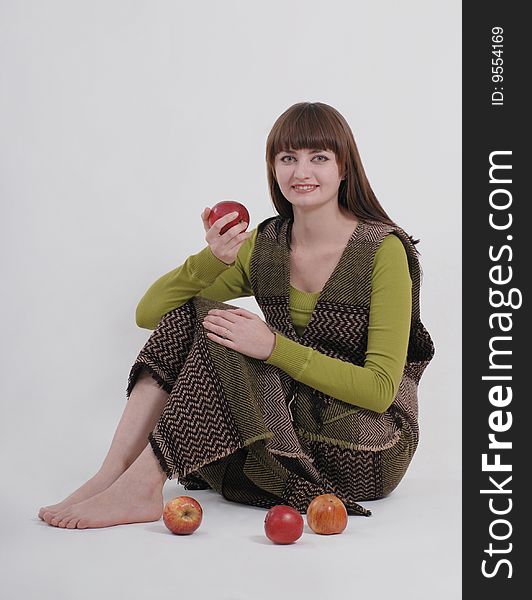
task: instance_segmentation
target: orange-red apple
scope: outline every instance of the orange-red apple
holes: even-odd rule
[[[343,532],[347,525],[348,521],[348,517],[346,508],[343,502],[334,494],[329,493],[317,496],[311,501],[307,509],[307,523],[314,532],[320,534],[338,534]]]
[[[188,496],[179,496],[167,502],[163,511],[163,520],[167,528],[175,534],[183,535],[192,533],[201,525],[203,513],[201,505],[193,498]]]

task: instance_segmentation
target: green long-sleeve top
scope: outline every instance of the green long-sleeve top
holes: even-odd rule
[[[347,403],[382,413],[390,406],[396,394],[406,360],[412,308],[411,290],[412,286],[406,253],[402,241],[391,233],[381,243],[376,253],[373,266],[367,349],[363,367],[326,355],[275,332],[275,345],[271,355],[265,362],[281,369],[294,379]],[[157,279],[147,290],[136,308],[136,323],[140,328],[155,329],[165,314],[181,306],[195,295],[223,302],[237,298],[253,295],[250,279],[250,262],[257,234],[256,227],[240,248],[235,261],[230,266],[215,257],[208,245],[198,253],[190,256],[183,264]],[[298,335],[302,335],[318,300],[319,292],[309,293],[298,290],[290,285],[290,304],[291,318]]]

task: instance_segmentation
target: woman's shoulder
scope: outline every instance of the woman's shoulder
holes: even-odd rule
[[[394,255],[401,254],[406,256],[406,252],[403,241],[401,240],[399,236],[392,232],[386,235],[379,246],[377,253],[380,253],[382,255]]]
[[[276,216],[266,218],[258,224],[257,229],[258,233],[262,233],[264,229],[269,225],[267,224],[274,222],[275,220],[275,225],[277,228],[281,224],[282,218],[280,215],[274,215]]]
[[[383,271],[404,270],[408,271],[408,261],[407,252],[401,238],[394,233],[390,233],[384,237],[375,254],[374,261],[374,272]]]

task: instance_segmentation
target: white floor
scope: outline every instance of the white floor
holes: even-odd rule
[[[190,537],[170,534],[162,521],[98,529],[76,530],[57,529],[37,518],[37,507],[61,500],[56,481],[26,489],[16,497],[12,494],[3,495],[0,572],[2,599],[106,600],[119,595],[130,600],[172,598],[231,600],[357,598],[407,600],[452,600],[461,598],[461,493],[460,482],[425,479],[418,474],[407,475],[399,487],[385,500],[361,503],[372,510],[372,517],[351,516],[346,530],[337,536],[318,536],[305,525],[304,535],[291,546],[273,545],[263,533],[265,510],[231,503],[211,490],[193,492],[185,490],[174,481],[167,481],[164,490],[165,501],[182,494],[191,495],[198,499],[204,510],[203,524]],[[72,480],[61,492],[74,490]],[[31,481],[26,473],[21,475],[27,483]]]

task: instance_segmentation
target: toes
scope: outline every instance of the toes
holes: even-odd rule
[[[54,514],[49,511],[45,511],[43,514],[43,520],[50,524],[51,519],[53,518]]]
[[[61,523],[65,521],[67,522],[74,517],[69,507],[52,515],[49,521],[50,524],[54,526],[60,526],[58,527],[64,526],[65,522],[62,526]]]
[[[43,506],[45,507],[41,507],[38,514],[40,518],[44,520],[44,514],[47,512],[51,513],[54,512],[52,508],[52,506]]]
[[[58,526],[59,521],[60,523],[61,518],[60,516],[56,515],[55,516],[53,515],[49,522],[50,524],[54,526]]]
[[[73,515],[69,513],[69,508],[61,510],[53,510],[53,511],[45,509],[43,513],[41,518],[49,524],[54,526],[58,526],[63,519],[67,517],[71,519]]]
[[[77,528],[82,529],[86,528],[89,526],[88,521],[87,519],[80,518],[77,524]]]
[[[49,521],[53,516],[57,516],[59,514],[60,510],[58,509],[45,507],[43,511],[43,519]],[[48,514],[48,519],[47,517]]]
[[[51,524],[63,528],[65,528],[68,523],[75,517],[74,513],[71,507],[68,507],[59,513],[51,520]]]
[[[80,518],[77,517],[73,518],[67,523],[66,528],[72,529],[76,528],[77,522],[78,524],[79,519]]]

